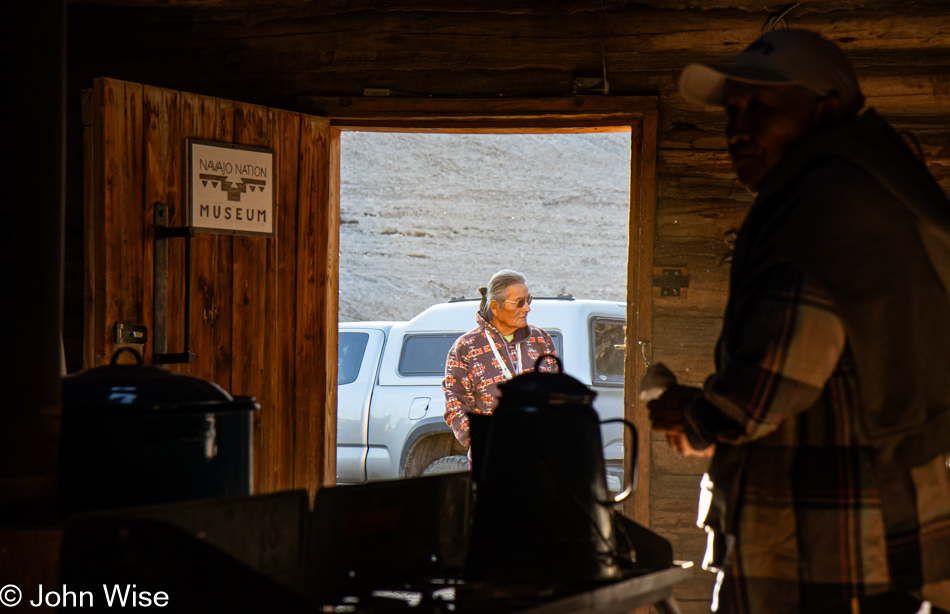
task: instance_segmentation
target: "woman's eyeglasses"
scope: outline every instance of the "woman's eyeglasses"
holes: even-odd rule
[[[524,307],[527,303],[529,306],[534,298],[530,295],[526,296],[528,297],[524,297],[517,300],[512,300],[506,299],[505,302],[511,303],[515,304],[516,308],[520,309]]]

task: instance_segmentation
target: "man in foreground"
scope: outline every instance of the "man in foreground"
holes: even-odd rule
[[[712,536],[706,562],[718,572],[714,611],[756,614],[846,612],[901,614],[919,611],[922,599],[950,610],[950,252],[950,204],[938,185],[892,129],[871,110],[860,113],[864,101],[851,66],[838,47],[810,31],[784,30],[766,33],[728,66],[688,65],[680,78],[680,92],[689,101],[725,107],[728,116],[727,139],[734,172],[757,195],[735,245],[728,304],[716,353],[716,371],[701,390],[669,383],[663,395],[649,404],[652,423],[683,454],[712,455],[706,486],[712,497],[703,522]]]

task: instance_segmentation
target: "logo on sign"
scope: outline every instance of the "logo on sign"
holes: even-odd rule
[[[216,188],[220,185],[220,190],[227,193],[227,197],[229,201],[241,201],[241,195],[249,190],[252,194],[256,189],[263,193],[266,186],[267,180],[243,179],[235,183],[228,181],[228,176],[219,175],[201,174],[198,176],[201,180],[203,187],[207,187],[210,182],[212,190]]]

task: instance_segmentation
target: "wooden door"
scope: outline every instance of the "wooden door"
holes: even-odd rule
[[[262,404],[254,419],[254,493],[260,493],[305,487],[312,498],[318,487],[335,482],[336,341],[338,268],[338,200],[330,197],[334,153],[325,118],[110,79],[96,79],[94,91],[85,96],[85,292],[84,367],[106,365],[119,345],[114,336],[115,323],[144,324],[152,333],[153,320],[154,202],[169,204],[169,226],[183,226],[187,196],[183,182],[186,137],[271,148],[275,152],[276,198],[273,238],[198,233],[192,240],[191,300],[190,305],[191,349],[197,356],[196,363],[169,367],[216,382],[233,395],[251,395]],[[171,240],[169,246],[169,291],[168,352],[184,350],[185,278],[183,241]],[[151,334],[146,344],[136,346],[150,364],[153,352]]]

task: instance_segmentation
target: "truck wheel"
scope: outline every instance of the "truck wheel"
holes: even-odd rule
[[[454,455],[440,458],[434,461],[428,465],[421,475],[426,476],[469,471],[469,462],[467,456],[461,455]]]
[[[466,454],[467,450],[459,443],[450,431],[430,434],[417,439],[412,445],[400,474],[401,477],[408,478],[421,477],[426,470],[434,463],[443,458]],[[451,469],[457,471],[461,469]]]

